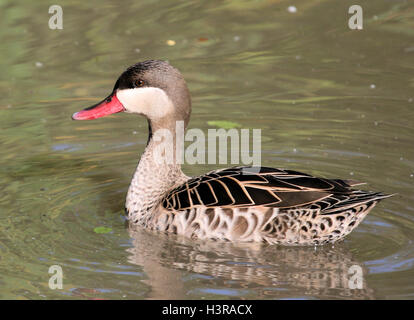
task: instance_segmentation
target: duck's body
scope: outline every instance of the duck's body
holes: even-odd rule
[[[356,190],[350,188],[360,183],[349,180],[329,180],[294,171],[261,167],[238,167],[213,171],[202,176],[191,178],[184,174],[178,161],[159,161],[156,155],[161,143],[159,139],[154,139],[154,131],[167,129],[173,136],[174,148],[179,138],[175,131],[175,121],[182,121],[187,126],[191,109],[190,97],[184,80],[178,71],[165,62],[151,60],[133,66],[121,75],[111,95],[101,103],[78,113],[72,117],[77,120],[93,119],[108,114],[123,111],[142,114],[148,118],[150,131],[147,147],[142,156],[129,188],[126,203],[129,220],[133,223],[149,229],[169,232],[193,238],[222,240],[239,242],[256,241],[288,245],[314,245],[335,242],[350,233],[379,201],[388,196],[380,193]]]
[[[222,240],[240,242],[256,241],[288,245],[314,245],[335,242],[350,233],[362,220],[379,200],[387,196],[380,193],[352,190],[351,187],[360,184],[351,180],[332,180],[313,177],[307,174],[294,171],[262,167],[238,167],[213,171],[198,177],[188,177],[181,170],[179,165],[158,164],[153,155],[158,144],[150,139],[137,168],[129,188],[126,201],[126,209],[129,219],[133,223],[152,230],[165,231],[193,238]]]

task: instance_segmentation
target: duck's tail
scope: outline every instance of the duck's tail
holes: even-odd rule
[[[331,197],[336,202],[331,204],[331,205],[322,210],[321,214],[334,214],[339,211],[343,211],[359,206],[363,204],[367,204],[368,205],[377,203],[383,199],[384,199],[392,196],[396,194],[385,194],[381,192],[377,192],[358,190],[356,190],[351,193],[346,195],[335,195]]]

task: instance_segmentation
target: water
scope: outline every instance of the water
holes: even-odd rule
[[[351,1],[168,1],[132,1],[121,6],[117,1],[59,1],[64,13],[63,30],[49,30],[48,1],[1,1],[0,92],[0,206],[0,299],[137,299],[160,298],[198,299],[283,298],[313,299],[328,298],[339,299],[414,298],[414,154],[413,150],[414,132],[414,4],[409,1],[364,1],[364,30],[356,31],[348,29],[348,11]],[[238,123],[244,128],[262,128],[262,165],[299,170],[329,178],[349,178],[368,182],[365,188],[397,195],[380,203],[359,227],[340,244],[315,248],[288,248],[273,246],[236,245],[194,241],[129,229],[122,214],[126,190],[147,137],[147,124],[142,117],[121,114],[89,122],[70,121],[71,114],[106,97],[124,67],[149,58],[167,59],[184,73],[193,97],[193,111],[190,128],[209,129],[208,121],[226,120]],[[63,289],[51,290],[48,285],[50,265],[61,265],[63,272]],[[348,270],[353,265],[360,266],[363,273],[363,289],[350,289]],[[185,165],[185,173],[195,175],[214,169],[216,165]],[[95,233],[96,226],[112,228],[110,233]]]

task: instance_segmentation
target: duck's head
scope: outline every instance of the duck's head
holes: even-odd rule
[[[184,79],[180,72],[165,61],[153,60],[140,62],[130,67],[120,75],[111,94],[106,98],[100,102],[90,107],[76,113],[72,117],[73,120],[90,120],[106,116],[115,113],[122,112],[135,113],[143,115],[150,121],[151,125],[158,127],[165,127],[177,121],[183,121],[187,127],[191,111],[191,101],[189,92]]]

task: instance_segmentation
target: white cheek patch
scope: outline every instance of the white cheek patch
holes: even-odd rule
[[[165,116],[169,113],[173,112],[173,105],[171,101],[168,97],[164,90],[158,88],[150,87],[146,87],[144,88],[123,89],[117,91],[116,95],[118,99],[122,104],[125,108],[127,112],[134,113],[142,114],[146,116],[150,119],[154,119],[161,118]]]

